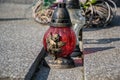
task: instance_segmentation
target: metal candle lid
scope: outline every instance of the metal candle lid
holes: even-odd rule
[[[62,1],[65,2],[67,6],[67,8],[72,9],[80,9],[80,7],[79,0],[66,0]]]
[[[50,26],[57,27],[71,27],[72,25],[68,11],[66,7],[66,4],[64,3],[58,3],[58,6],[54,12],[52,18],[51,19]]]

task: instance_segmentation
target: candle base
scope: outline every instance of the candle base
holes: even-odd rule
[[[70,56],[73,57],[82,57],[83,53],[84,52],[80,51],[79,45],[76,45],[76,47],[73,52]]]
[[[70,57],[66,57],[62,58],[64,57],[57,58],[55,61],[55,58],[51,55],[47,55],[49,56],[45,57],[45,59],[50,68],[56,68],[60,69],[71,68],[75,67],[74,60]]]

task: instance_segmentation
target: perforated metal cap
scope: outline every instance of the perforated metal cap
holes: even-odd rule
[[[65,2],[67,6],[67,8],[74,9],[80,9],[80,7],[79,0],[63,0],[63,2]]]
[[[66,3],[58,3],[58,6],[54,12],[51,20],[50,26],[59,27],[71,27],[72,25],[68,11],[66,7]]]

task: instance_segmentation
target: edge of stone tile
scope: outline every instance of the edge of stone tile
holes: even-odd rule
[[[43,47],[42,48],[40,52],[32,65],[29,70],[27,74],[26,75],[24,80],[32,80],[32,79],[34,75],[34,74],[39,66],[38,66],[44,58],[45,56],[45,51]]]
[[[18,77],[19,78],[7,77],[8,76],[4,77],[0,77],[0,80],[33,80],[33,77],[35,73],[39,66],[38,66],[44,58],[45,56],[45,51],[43,47],[42,48],[40,51],[40,52],[35,60],[31,66],[28,72],[25,76],[26,77],[20,77],[22,78]]]

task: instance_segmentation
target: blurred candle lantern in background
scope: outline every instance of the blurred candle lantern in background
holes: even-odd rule
[[[82,34],[82,27],[83,27],[85,23],[85,18],[82,16],[80,6],[79,2],[80,4],[79,0],[66,0],[62,1],[65,2],[67,6],[67,8],[69,12],[72,24],[73,24],[73,28],[75,32],[77,41],[76,46],[76,51],[77,49],[78,53],[74,53],[70,56],[81,56],[83,51],[83,47]]]
[[[72,25],[69,14],[66,8],[66,4],[64,3],[58,3],[58,7],[56,8],[54,12],[50,23],[50,27],[47,31],[44,36],[43,42],[45,50],[48,52],[48,55],[53,55],[54,57],[54,59],[53,57],[51,61],[49,57],[49,60],[47,60],[48,64],[51,65],[56,66],[60,68],[67,68],[74,67],[74,62],[70,57],[70,55],[73,51],[75,47],[76,43],[76,37],[74,32],[71,27]]]

